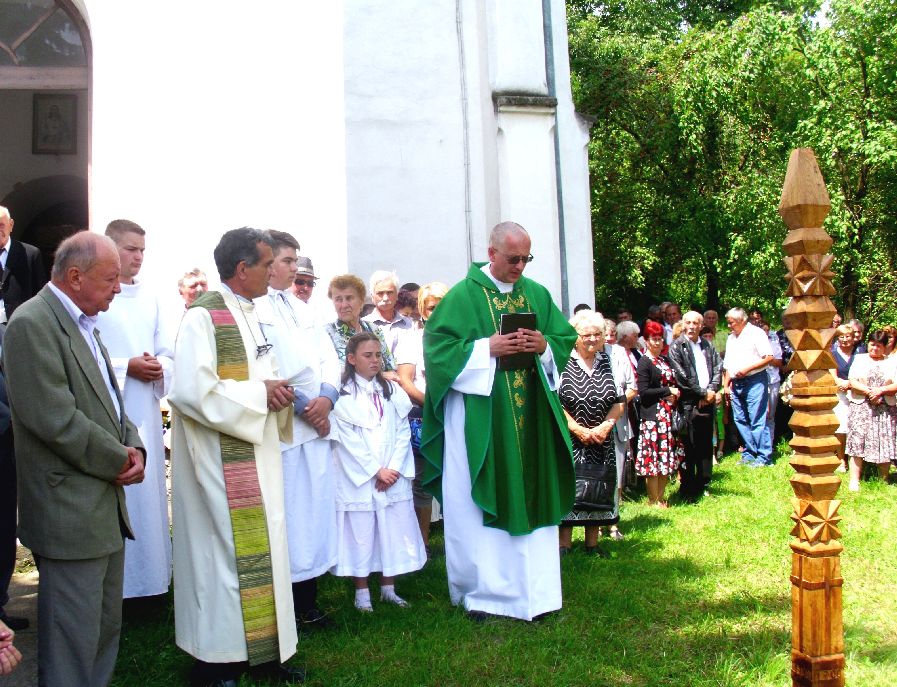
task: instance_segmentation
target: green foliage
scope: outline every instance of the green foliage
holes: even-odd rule
[[[755,305],[772,314],[785,305],[781,242],[787,230],[776,211],[790,149],[807,146],[814,147],[832,198],[832,212],[825,228],[835,237],[836,272],[840,275],[839,305],[861,317],[880,321],[897,317],[895,204],[897,200],[897,17],[894,0],[833,1],[826,25],[807,13],[813,7],[789,2],[767,5],[749,3],[668,4],[637,0],[615,5],[568,1],[571,69],[577,110],[594,118],[590,148],[597,304],[608,309],[627,304],[637,310],[666,298],[698,306]]]

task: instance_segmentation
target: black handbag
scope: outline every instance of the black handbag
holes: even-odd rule
[[[607,470],[595,465],[577,465],[576,471],[574,509],[582,511],[613,511],[615,506],[615,464],[613,467],[614,475],[607,475]]]
[[[670,418],[671,430],[674,435],[684,435],[687,429],[686,419],[678,405],[672,408]]]

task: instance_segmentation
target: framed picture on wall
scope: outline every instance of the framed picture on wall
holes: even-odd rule
[[[59,94],[37,93],[33,97],[33,121],[32,154],[77,154],[77,94]]]

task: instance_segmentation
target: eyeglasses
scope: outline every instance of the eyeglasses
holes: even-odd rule
[[[507,262],[511,265],[516,265],[522,261],[524,264],[528,264],[534,260],[534,256],[531,254],[527,256],[513,255],[507,255],[496,250],[496,252],[504,256]]]
[[[591,339],[596,340],[600,338],[601,334],[597,333],[593,333],[585,334],[580,333],[579,336],[582,339],[587,340]]]
[[[293,283],[297,286],[301,286],[316,287],[316,279],[310,279],[296,278]]]

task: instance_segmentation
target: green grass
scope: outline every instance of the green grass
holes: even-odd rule
[[[319,597],[322,608],[331,609],[339,629],[301,639],[295,663],[308,667],[309,685],[358,686],[461,686],[476,685],[527,686],[766,686],[790,684],[790,468],[782,458],[773,469],[751,470],[737,465],[730,456],[717,468],[709,497],[696,505],[676,505],[665,511],[648,507],[642,498],[623,503],[621,527],[625,540],[601,542],[612,558],[599,560],[582,554],[581,541],[563,561],[564,606],[561,612],[537,624],[508,620],[476,625],[448,602],[444,558],[438,557],[423,571],[399,580],[398,591],[414,605],[404,610],[375,604],[375,613],[362,616],[353,609],[350,582],[328,577],[322,580]],[[844,552],[841,556],[848,684],[872,687],[897,685],[897,597],[893,585],[897,572],[895,486],[868,480],[858,494],[840,490]],[[126,620],[114,686],[182,685],[192,660],[174,646],[173,611],[170,600],[139,620]]]

